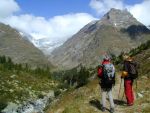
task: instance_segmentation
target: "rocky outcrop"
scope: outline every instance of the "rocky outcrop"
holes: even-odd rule
[[[7,107],[1,112],[4,113],[44,113],[44,111],[43,111],[45,107],[51,103],[54,97],[54,91],[49,91],[49,93],[45,96],[42,98],[36,100],[30,101],[32,100],[22,103],[24,104],[18,105],[14,103],[9,103]]]

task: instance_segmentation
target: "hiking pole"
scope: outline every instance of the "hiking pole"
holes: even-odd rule
[[[122,101],[124,97],[125,92],[125,88],[123,91],[123,94],[121,100]]]
[[[122,80],[121,78],[120,89],[119,87],[118,99],[119,99],[120,92],[121,90]]]
[[[136,86],[135,95],[135,99],[137,96],[137,90],[138,86],[137,88],[138,82],[137,84],[137,79],[135,80],[136,82]]]
[[[123,100],[125,91],[123,91],[123,96],[122,94],[121,102]]]
[[[137,78],[136,81],[136,92],[137,90],[137,84],[138,86],[137,82]]]

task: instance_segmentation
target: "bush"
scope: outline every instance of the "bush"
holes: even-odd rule
[[[59,81],[63,83],[64,83],[64,87],[66,88],[73,87],[80,87],[86,84],[87,84],[90,73],[90,70],[87,69],[81,65],[78,66],[72,69],[68,70],[55,72],[52,74],[52,78],[54,78]]]
[[[6,106],[7,108],[7,103],[5,102],[0,102],[0,113]]]
[[[78,74],[78,78],[77,83],[78,83],[77,87],[80,87],[88,83],[89,73],[89,72],[86,68],[81,66],[81,68]]]
[[[37,67],[34,69],[32,69],[32,67],[26,63],[27,64],[15,64],[10,57],[2,56],[0,56],[0,70],[7,72],[8,71],[12,71],[18,73],[16,74],[20,74],[20,72],[27,72],[31,74],[37,75],[40,76],[38,75],[46,76],[50,78],[51,78],[50,75],[50,69],[47,65],[44,69],[44,66],[43,68]]]
[[[61,93],[62,92],[58,89],[54,90],[54,93],[55,97],[59,96]]]
[[[39,94],[38,97],[38,98],[43,99],[44,97],[44,95],[43,94]]]

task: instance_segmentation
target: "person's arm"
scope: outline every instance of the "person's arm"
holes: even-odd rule
[[[102,76],[102,66],[98,66],[98,68],[97,73],[99,78],[103,77]]]
[[[128,65],[126,61],[125,61],[123,65],[123,70],[121,76],[121,78],[126,78],[124,77],[128,76]]]
[[[116,77],[115,68],[113,64],[113,75],[114,73],[113,80],[113,87],[115,84],[115,75]]]

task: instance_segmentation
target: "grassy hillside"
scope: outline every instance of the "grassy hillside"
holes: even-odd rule
[[[134,83],[134,89],[136,97],[135,103],[133,106],[129,107],[127,107],[125,103],[126,102],[125,95],[123,99],[124,100],[121,100],[123,93],[123,82],[121,92],[119,98],[118,96],[120,84],[120,73],[118,70],[117,75],[117,82],[114,88],[113,89],[114,101],[116,106],[115,109],[115,113],[149,113],[150,111],[150,105],[149,107],[150,99],[150,94],[149,96],[150,90],[150,65],[150,44],[148,43],[147,42],[148,45],[144,47],[145,46],[141,46],[137,48],[136,48],[134,52],[132,50],[132,54],[134,53],[135,60],[140,64],[139,73],[139,77],[137,81],[137,88],[136,85],[136,80]],[[98,78],[96,78],[90,82],[86,85],[77,89],[69,91],[66,92],[57,99],[57,101],[53,102],[53,103],[47,111],[47,113],[102,113],[100,109],[100,101],[101,97],[100,92],[100,87],[98,83]],[[107,102],[107,107],[109,110],[109,102]]]
[[[48,93],[49,93],[50,90],[54,90],[58,83],[55,81],[51,79],[51,74],[50,69],[49,67],[45,68],[39,68],[39,67],[34,69],[30,68],[29,64],[25,64],[27,65],[25,66],[21,64],[17,64],[12,62],[11,58],[3,56],[0,56],[0,111],[5,107],[6,107],[8,103],[12,102],[13,103],[20,104],[29,100],[31,101],[35,99],[40,98]]]

